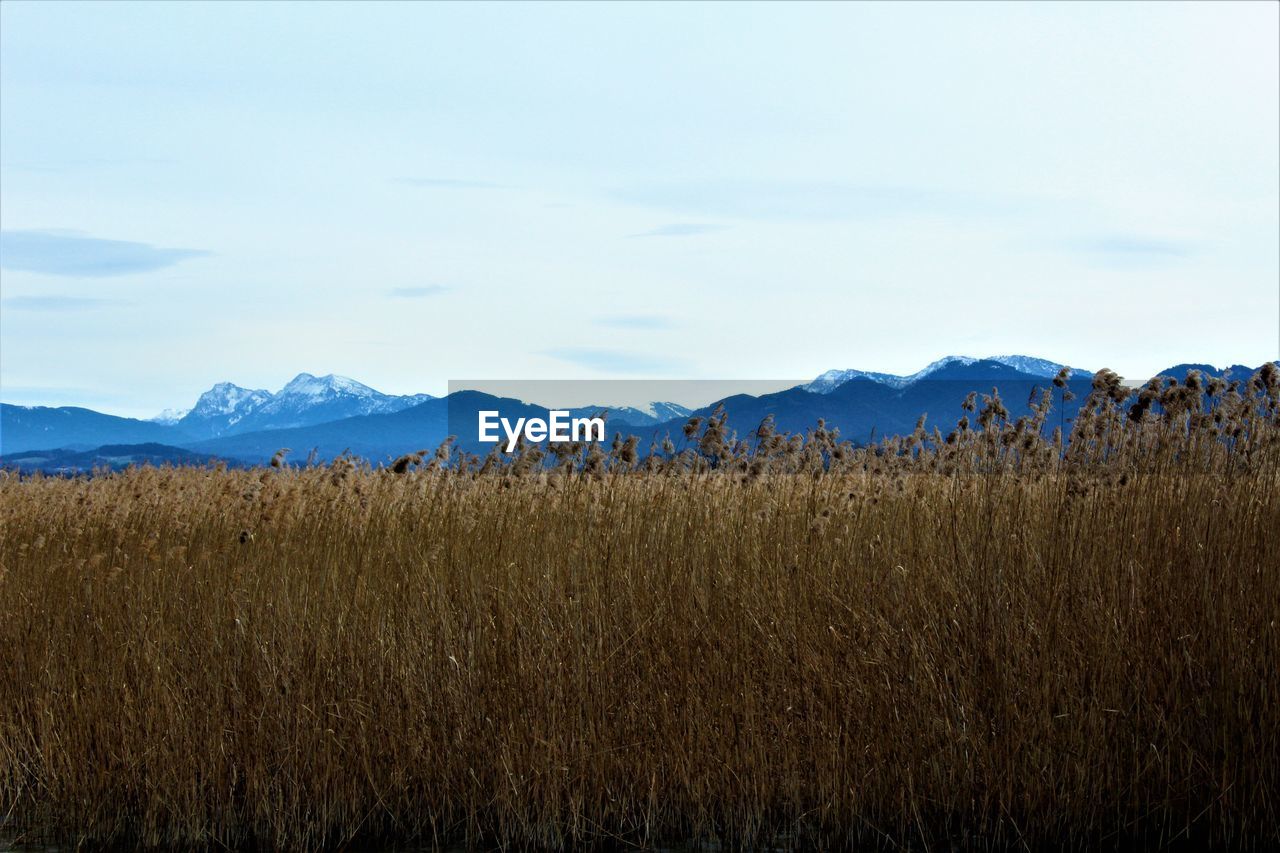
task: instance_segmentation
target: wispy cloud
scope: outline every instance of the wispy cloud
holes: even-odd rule
[[[1190,246],[1183,243],[1156,240],[1126,235],[1109,235],[1103,237],[1080,241],[1075,244],[1079,250],[1099,253],[1131,255],[1151,255],[1183,257],[1191,254]]]
[[[449,287],[442,285],[428,285],[424,286],[394,288],[389,291],[389,295],[394,298],[409,299],[414,299],[425,298],[440,295],[449,291]]]
[[[918,187],[866,185],[832,181],[698,181],[692,182],[643,184],[613,190],[610,196],[625,203],[692,213],[704,216],[783,221],[836,220],[916,214],[959,216],[1003,214],[1018,209],[1019,203],[1013,200]]]
[[[165,158],[141,157],[117,157],[113,158],[91,158],[21,161],[4,165],[4,169],[23,172],[44,173],[62,173],[136,167],[152,167],[174,165],[177,161]]]
[[[692,223],[670,223],[658,227],[651,230],[631,235],[633,237],[671,237],[694,236],[724,230],[725,226],[712,224]]]
[[[606,373],[625,374],[667,374],[682,371],[688,366],[681,360],[617,350],[580,347],[566,347],[547,350],[544,354],[558,360]]]
[[[210,254],[199,250],[157,247],[145,243],[95,238],[76,232],[28,230],[0,231],[0,268],[16,271],[27,271],[54,275],[84,277],[104,277],[154,271],[174,265],[183,260]]]
[[[90,310],[100,308],[122,306],[132,304],[124,300],[51,295],[49,296],[21,296],[5,298],[2,304],[7,308],[14,310],[53,312],[70,312]]]
[[[1195,246],[1186,242],[1155,239],[1127,234],[1108,234],[1065,242],[1065,247],[1068,251],[1081,256],[1093,264],[1115,268],[1145,268],[1169,265],[1192,257],[1195,253]]]
[[[597,318],[596,324],[611,328],[639,330],[662,330],[675,328],[676,324],[672,318],[662,315],[632,314],[622,314]]]
[[[500,184],[484,181],[444,178],[418,177],[403,177],[397,179],[397,182],[405,185],[423,188],[448,189],[494,189],[501,188]]]

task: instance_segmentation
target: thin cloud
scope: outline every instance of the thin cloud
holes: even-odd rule
[[[1075,245],[1082,251],[1110,254],[1133,255],[1155,255],[1169,257],[1186,257],[1192,253],[1189,244],[1149,239],[1127,235],[1109,235],[1103,237],[1079,242]]]
[[[502,186],[491,182],[461,179],[418,177],[404,177],[398,179],[397,182],[405,185],[423,188],[448,189],[496,189]]]
[[[596,320],[597,325],[612,328],[638,330],[663,330],[675,328],[676,324],[671,317],[660,315],[634,314],[623,314],[601,317]]]
[[[1190,243],[1156,239],[1126,234],[1109,234],[1078,240],[1070,241],[1065,244],[1066,250],[1082,257],[1095,265],[1116,268],[1146,268],[1164,266],[1186,260],[1195,254],[1194,246]]]
[[[616,350],[579,347],[568,347],[547,350],[543,354],[568,363],[607,373],[624,374],[666,374],[683,371],[686,367],[685,361],[637,353]]]
[[[81,277],[105,277],[155,271],[174,265],[184,260],[210,254],[200,250],[156,247],[146,243],[96,238],[74,232],[29,230],[0,231],[0,268],[54,275]]]
[[[1015,200],[917,187],[868,185],[831,181],[714,181],[707,182],[651,183],[615,189],[610,194],[614,199],[628,204],[686,212],[701,216],[774,221],[825,221],[909,215],[978,216],[1002,215],[1017,211],[1024,204]]]
[[[426,298],[443,294],[449,291],[449,287],[441,285],[429,285],[425,286],[393,288],[389,291],[389,295],[394,298],[407,299],[415,299]]]
[[[634,237],[673,237],[694,236],[724,230],[725,226],[712,224],[692,223],[669,223],[648,231],[630,235]]]
[[[5,307],[14,310],[53,312],[70,312],[91,310],[100,308],[121,306],[132,304],[123,300],[52,295],[50,296],[23,296],[4,298],[3,303]]]
[[[120,157],[116,158],[91,158],[25,161],[8,164],[4,168],[17,171],[37,173],[62,173],[134,167],[151,167],[175,165],[177,161],[165,158],[141,157]]]

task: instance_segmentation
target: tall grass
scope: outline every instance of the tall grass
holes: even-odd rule
[[[973,406],[978,424],[947,437],[925,431],[869,449],[850,449],[820,427],[799,441],[763,427],[748,445],[717,432],[716,416],[690,430],[689,449],[636,457],[634,445],[570,450],[556,467],[526,447],[515,460],[452,460],[447,450],[378,471],[343,460],[325,468],[136,470],[96,478],[0,480],[0,800],[15,833],[99,844],[313,848],[364,839],[550,848],[717,839],[731,846],[1122,849],[1172,846],[1262,849],[1280,846],[1280,548],[1280,380],[1239,390],[1197,388],[1180,410],[1165,384],[1142,410],[1103,375],[1070,441],[1039,438],[1041,424],[1005,424],[994,397]]]

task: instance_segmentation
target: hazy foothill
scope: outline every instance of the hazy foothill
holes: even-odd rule
[[[171,409],[151,421],[120,417],[80,407],[46,407],[0,404],[0,464],[47,473],[122,466],[135,462],[221,460],[231,464],[264,464],[285,446],[304,459],[311,453],[326,461],[348,452],[377,465],[389,462],[411,448],[437,445],[451,435],[470,452],[487,452],[489,446],[477,441],[477,418],[481,411],[498,410],[511,418],[547,418],[558,400],[518,400],[472,391],[436,396],[430,394],[390,395],[343,376],[302,374],[274,393],[221,381],[202,394],[189,409]],[[938,423],[955,422],[963,413],[961,403],[970,390],[987,392],[998,385],[1014,417],[1030,414],[1034,399],[1066,365],[1038,357],[1015,355],[983,358],[947,356],[905,376],[854,369],[830,370],[812,380],[775,393],[699,399],[692,408],[664,401],[626,406],[601,404],[572,409],[574,418],[607,413],[608,431],[640,434],[648,441],[679,435],[689,415],[708,415],[723,402],[729,414],[728,428],[746,436],[768,414],[782,430],[801,433],[822,418],[854,443],[865,444],[883,436],[909,433],[922,412]],[[1070,423],[1089,387],[1091,372],[1076,368],[1067,381],[1071,394],[1057,399],[1059,425]],[[1257,368],[1241,365],[1219,368],[1203,364],[1176,364],[1159,373],[1182,380],[1193,369],[1207,376],[1247,379]]]

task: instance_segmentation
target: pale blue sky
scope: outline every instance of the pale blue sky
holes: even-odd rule
[[[132,415],[188,404],[216,380],[275,390],[299,371],[348,374],[388,392],[443,392],[449,378],[791,377],[848,367],[910,373],[941,354],[1027,353],[1138,377],[1178,361],[1257,362],[1280,356],[1280,22],[1277,3],[539,5],[35,3],[5,0],[0,11],[0,389],[8,402],[86,405]]]

